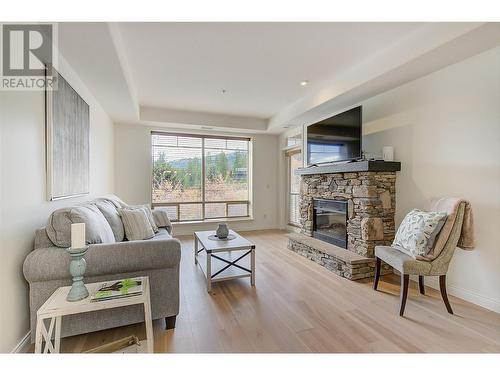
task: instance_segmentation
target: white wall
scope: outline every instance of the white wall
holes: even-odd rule
[[[197,132],[165,127],[157,128],[138,125],[115,124],[115,191],[118,196],[128,203],[138,204],[151,202],[151,147],[150,134],[152,130],[194,133]],[[278,168],[278,135],[249,134],[253,139],[253,220],[239,221],[231,221],[229,226],[236,230],[246,230],[271,229],[279,227],[279,214],[278,191],[279,187]],[[183,223],[174,225],[174,235],[192,234],[194,230],[202,230],[215,228],[216,223],[187,224]],[[237,136],[242,134],[231,134]],[[212,135],[218,132],[211,132]],[[222,133],[228,135],[232,133]]]
[[[471,252],[458,249],[453,257],[448,275],[448,289],[450,293],[493,310],[500,312],[500,47],[498,47],[363,102],[364,132],[364,146],[366,150],[380,154],[382,146],[389,145],[395,146],[395,159],[402,162],[402,169],[397,178],[397,200],[396,225],[400,223],[406,213],[414,207],[422,207],[425,201],[432,197],[447,196],[459,196],[471,201],[474,213],[477,247]],[[430,279],[429,284],[436,286],[436,280]]]
[[[114,177],[113,172],[113,123],[69,66],[60,58],[60,72],[90,106],[90,196],[53,202],[46,201],[44,96],[43,92],[14,92],[0,91],[0,240],[1,252],[0,273],[2,289],[2,302],[0,306],[0,352],[9,352],[16,346],[29,330],[29,319],[28,288],[22,273],[22,265],[25,257],[32,249],[35,229],[44,225],[49,215],[53,210],[96,196],[113,192]]]

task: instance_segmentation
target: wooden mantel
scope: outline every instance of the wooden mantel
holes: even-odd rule
[[[296,175],[332,174],[333,173],[364,172],[395,172],[401,170],[401,163],[393,161],[389,162],[385,161],[367,160],[363,161],[358,161],[343,163],[334,163],[308,167],[306,168],[301,168],[296,171]]]

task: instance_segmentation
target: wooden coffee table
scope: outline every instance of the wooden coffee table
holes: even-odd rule
[[[200,268],[203,272],[207,281],[207,292],[211,293],[212,287],[212,283],[233,279],[249,277],[252,286],[255,286],[255,245],[232,230],[229,230],[229,234],[236,237],[230,240],[214,240],[209,238],[209,236],[215,235],[215,231],[201,231],[195,232],[194,247],[194,256],[195,264],[199,264]],[[205,260],[200,258],[206,257]],[[232,253],[237,253],[236,256]]]

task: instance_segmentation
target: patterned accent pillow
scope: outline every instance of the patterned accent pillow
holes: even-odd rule
[[[424,256],[428,254],[431,249],[428,244],[430,238],[435,237],[438,233],[434,233],[436,229],[441,230],[443,221],[446,220],[447,214],[446,212],[427,212],[416,209],[414,209],[406,215],[398,229],[392,246],[409,255],[415,258],[418,256]]]
[[[135,240],[142,240],[149,239],[154,237],[154,232],[144,209],[140,208],[132,208],[128,207],[126,208],[119,208],[117,209],[122,219],[125,231],[126,238],[130,241]]]

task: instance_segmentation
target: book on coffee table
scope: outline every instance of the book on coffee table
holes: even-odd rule
[[[130,278],[121,280],[108,282],[103,282],[95,293],[92,294],[90,298],[91,302],[96,302],[140,295],[142,294],[143,290],[142,280],[139,278]]]

